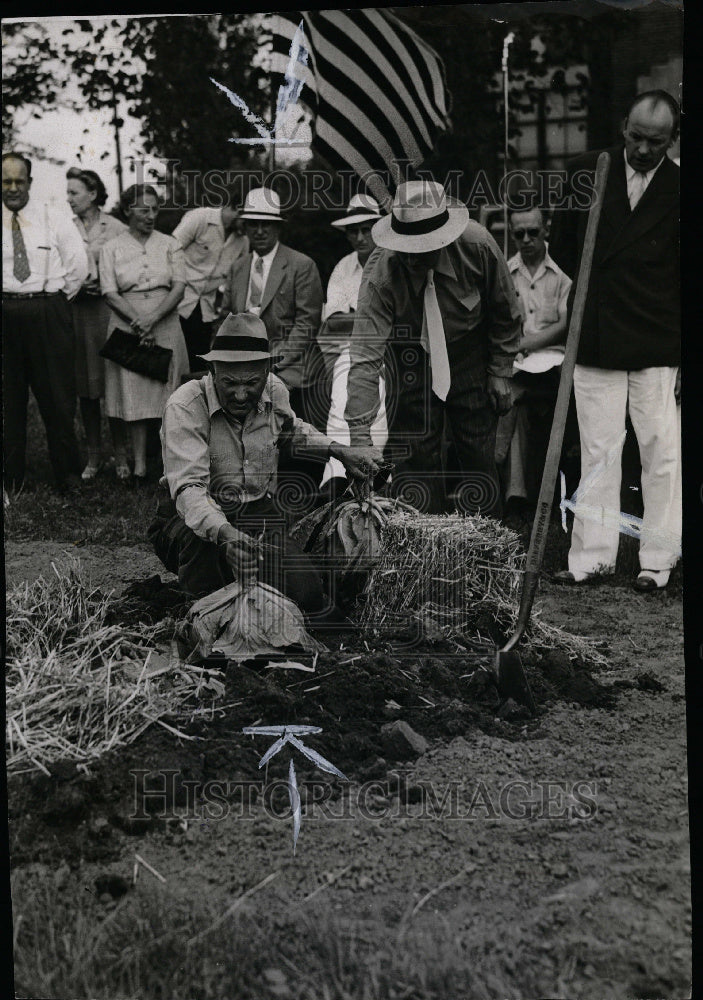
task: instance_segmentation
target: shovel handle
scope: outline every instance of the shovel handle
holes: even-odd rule
[[[589,212],[564,356],[561,367],[559,386],[547,452],[526,561],[526,576],[521,603],[521,613],[526,592],[531,589],[531,597],[525,618],[526,622],[537,585],[527,587],[528,573],[539,575],[543,561],[568,408],[579,341],[605,187],[610,165],[610,155],[603,151],[598,158],[595,174],[594,195]]]

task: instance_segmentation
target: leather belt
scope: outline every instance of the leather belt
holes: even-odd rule
[[[13,299],[17,300],[26,299],[55,297],[61,294],[61,291],[51,292],[42,291],[38,292],[21,293],[2,291],[2,299]]]

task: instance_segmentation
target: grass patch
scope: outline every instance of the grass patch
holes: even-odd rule
[[[451,927],[442,915],[431,913],[410,917],[411,906],[383,927],[343,916],[325,901],[301,905],[265,890],[265,903],[253,897],[224,920],[207,894],[185,899],[142,881],[116,904],[102,904],[76,878],[67,883],[67,868],[53,875],[19,870],[13,877],[15,972],[15,995],[104,1000],[135,997],[144,1000],[266,1000],[273,997],[300,1000],[437,1000],[460,996],[465,1000],[540,995],[521,950],[517,929],[514,941],[502,940],[499,949],[483,937],[472,941]]]

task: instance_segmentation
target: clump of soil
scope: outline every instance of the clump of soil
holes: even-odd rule
[[[242,735],[245,726],[297,724],[319,726],[324,732],[305,738],[306,744],[334,763],[350,780],[363,780],[380,757],[390,769],[401,761],[393,759],[381,728],[387,723],[400,719],[429,742],[448,741],[475,729],[507,739],[527,739],[539,729],[539,719],[526,719],[523,711],[503,711],[493,676],[493,648],[475,651],[448,639],[414,636],[403,630],[373,638],[373,648],[360,630],[329,627],[316,633],[329,649],[317,655],[314,672],[287,669],[251,659],[244,664],[223,664],[224,696],[196,716],[164,720],[192,739],[180,739],[160,725],[151,726],[134,743],[108,755],[80,773],[73,764],[50,775],[18,776],[11,779],[12,802],[12,851],[15,865],[23,860],[51,857],[58,850],[64,857],[68,846],[83,858],[109,858],[116,848],[115,827],[134,835],[149,829],[148,821],[129,821],[135,789],[135,770],[154,774],[170,768],[179,773],[168,793],[174,806],[185,802],[187,781],[263,779],[257,764],[272,740]],[[584,664],[556,651],[524,664],[538,708],[558,699],[588,707],[613,708],[615,691],[600,684]],[[179,591],[155,577],[128,587],[112,611],[117,620],[159,622],[180,616],[186,606]],[[310,777],[315,766],[296,754],[296,766],[302,778]],[[288,762],[272,761],[268,777],[283,777]],[[96,815],[112,817],[109,825],[94,826]],[[311,665],[311,656],[294,658]],[[315,778],[333,779],[316,771]]]

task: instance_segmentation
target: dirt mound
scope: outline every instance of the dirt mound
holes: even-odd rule
[[[166,808],[186,803],[188,781],[261,781],[258,763],[268,742],[241,734],[244,726],[298,724],[320,726],[322,734],[305,738],[308,745],[334,763],[350,780],[363,780],[377,771],[391,770],[416,755],[423,740],[447,742],[474,729],[506,739],[528,739],[540,729],[540,719],[530,719],[522,707],[500,701],[493,678],[492,649],[463,649],[457,642],[403,630],[375,637],[373,650],[361,631],[329,626],[315,633],[329,648],[316,656],[314,673],[252,659],[241,665],[222,663],[226,695],[195,717],[165,720],[188,738],[181,739],[157,723],[137,740],[81,772],[71,764],[55,768],[51,776],[20,776],[11,781],[22,789],[12,800],[23,804],[12,812],[14,862],[51,856],[58,850],[65,856],[67,842],[82,857],[109,858],[115,849],[114,827],[135,835],[153,826],[148,818],[133,820],[136,771],[147,772],[146,781],[165,782],[159,773],[169,769],[179,772],[166,790]],[[618,689],[601,685],[583,663],[554,652],[524,665],[539,708],[558,699],[588,707],[612,708]],[[155,576],[129,586],[112,610],[116,621],[157,622],[179,617],[187,606],[177,588]],[[383,728],[395,721],[404,722],[419,738],[406,745],[390,738]],[[295,763],[302,777],[334,781],[297,754]],[[287,763],[273,759],[267,778],[283,777]],[[311,668],[309,656],[295,658]],[[96,818],[111,816],[109,825]]]

